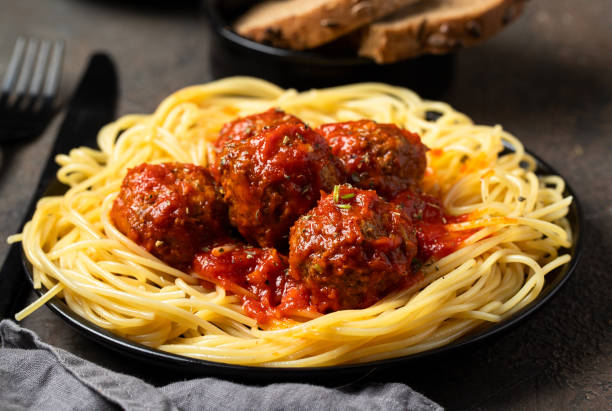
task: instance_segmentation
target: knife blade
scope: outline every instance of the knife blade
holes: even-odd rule
[[[20,228],[32,217],[37,202],[54,179],[59,168],[55,161],[56,154],[67,153],[71,148],[79,146],[95,147],[97,134],[101,127],[113,120],[118,96],[118,80],[114,62],[110,56],[104,53],[97,53],[92,56],[72,98],[69,103],[67,111],[54,142]],[[0,271],[0,291],[4,294],[5,298],[0,299],[0,318],[8,318],[13,316],[25,296],[27,282],[23,273],[21,243],[11,244],[9,252]]]

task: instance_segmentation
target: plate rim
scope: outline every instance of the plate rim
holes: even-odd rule
[[[395,365],[437,356],[476,344],[509,330],[530,317],[554,297],[577,269],[583,252],[583,240],[584,218],[580,201],[566,179],[546,162],[526,148],[525,152],[536,160],[536,175],[556,175],[562,177],[565,183],[564,196],[572,196],[572,202],[569,207],[568,215],[575,214],[575,221],[569,221],[572,228],[576,227],[576,231],[572,233],[573,241],[572,247],[566,249],[571,257],[571,261],[555,269],[559,271],[549,286],[545,281],[545,287],[535,300],[500,323],[490,323],[481,330],[465,335],[446,345],[429,350],[407,355],[362,363],[343,364],[328,366],[302,367],[272,367],[248,365],[241,365],[204,360],[167,352],[128,340],[98,326],[71,310],[67,304],[56,296],[45,303],[52,311],[82,335],[116,352],[136,359],[161,365],[170,369],[181,370],[186,373],[209,374],[228,376],[239,376],[245,378],[251,376],[268,378],[273,377],[274,380],[307,378],[323,374],[339,374],[365,372],[381,367]],[[22,262],[27,280],[32,284],[32,267],[21,246]],[[43,196],[60,183],[55,177]],[[38,296],[43,295],[47,288],[33,289]],[[509,144],[504,144],[505,149],[514,150]]]

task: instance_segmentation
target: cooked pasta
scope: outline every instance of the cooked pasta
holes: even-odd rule
[[[242,76],[186,88],[170,95],[152,115],[127,115],[101,129],[97,149],[78,147],[56,158],[61,167],[56,177],[70,187],[63,196],[41,198],[31,221],[9,241],[21,241],[28,260],[32,263],[35,287],[49,290],[41,298],[18,314],[17,319],[24,318],[54,296],[61,298],[76,313],[95,324],[129,340],[172,353],[216,362],[267,367],[304,367],[366,362],[411,354],[445,345],[485,323],[500,322],[535,300],[545,284],[547,273],[569,262],[570,256],[559,251],[572,245],[572,234],[565,218],[573,198],[564,196],[564,182],[559,176],[536,176],[534,159],[525,153],[522,143],[499,126],[475,125],[469,118],[442,102],[426,101],[407,89],[372,82],[303,92],[285,90],[261,80]],[[447,224],[451,231],[474,231],[457,251],[421,267],[425,279],[409,288],[392,293],[368,308],[336,311],[314,318],[295,318],[280,327],[262,327],[243,312],[239,298],[219,286],[207,285],[195,274],[170,267],[127,238],[113,224],[108,215],[127,170],[142,163],[183,162],[207,166],[211,147],[222,125],[236,117],[259,112],[272,107],[280,108],[314,126],[329,122],[366,119],[395,124],[418,134],[429,149],[427,170],[423,184],[425,192],[439,197],[449,215],[469,214],[468,220]],[[514,149],[503,154],[504,144]],[[432,112],[440,115],[434,120],[428,117]]]

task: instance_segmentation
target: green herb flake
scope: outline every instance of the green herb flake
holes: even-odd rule
[[[413,218],[417,220],[422,220],[423,218],[423,210],[417,210],[419,211],[415,214],[413,214]]]
[[[347,209],[345,210],[351,209],[351,205],[347,204],[340,204],[338,205],[337,206],[337,207],[343,209]]]
[[[350,199],[354,197],[355,197],[355,193],[348,193],[350,194],[345,194],[340,197],[343,199]]]
[[[290,136],[285,135],[282,143],[284,144],[282,145],[289,145],[291,141],[289,137]]]
[[[339,201],[339,195],[340,187],[339,185],[335,185],[333,191],[333,199],[334,203],[338,203]]]

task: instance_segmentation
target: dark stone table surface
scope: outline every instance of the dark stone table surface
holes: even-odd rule
[[[367,376],[360,384],[388,381],[403,381],[450,409],[612,409],[612,45],[612,1],[535,0],[528,3],[523,17],[487,44],[457,53],[451,85],[438,97],[471,116],[477,123],[500,124],[523,140],[526,146],[556,168],[576,191],[584,210],[584,255],[578,270],[552,301],[512,331],[477,346],[398,369],[385,369]],[[61,91],[63,99],[70,95],[91,52],[105,49],[115,57],[120,73],[121,94],[118,114],[153,111],[162,98],[183,86],[211,81],[216,70],[211,65],[211,36],[207,20],[198,2],[175,2],[173,6],[150,6],[146,1],[42,0],[0,1],[0,73],[4,72],[17,34],[66,40],[66,57]],[[0,239],[16,232],[60,120],[59,115],[40,138],[22,145],[2,146],[0,185]],[[76,334],[45,307],[22,322],[45,340],[107,367],[142,377],[157,385],[186,377],[162,372],[122,357]],[[0,259],[4,259],[8,248],[4,241],[0,245]],[[370,78],[375,81],[391,81],[385,78]]]

